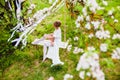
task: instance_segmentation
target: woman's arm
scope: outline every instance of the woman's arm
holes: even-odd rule
[[[45,34],[44,37],[47,39],[52,40],[50,41],[54,42],[54,38],[53,33],[49,34]]]
[[[54,44],[54,38],[53,34],[48,34],[47,36],[47,40],[48,38],[51,42],[51,46],[55,45]]]

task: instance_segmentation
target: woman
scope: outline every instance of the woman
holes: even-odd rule
[[[43,51],[44,51],[44,59],[43,60],[45,60],[45,58],[49,58],[49,59],[52,59],[52,62],[53,64],[50,66],[57,65],[57,64],[60,64],[63,65],[65,63],[61,62],[60,58],[59,58],[59,45],[61,41],[61,29],[60,30],[61,22],[60,21],[56,21],[54,22],[54,28],[55,28],[55,31],[52,33],[51,34],[46,34],[44,36],[45,39],[49,39],[50,40],[50,43],[44,43],[44,48]],[[47,46],[48,46],[48,52],[47,52]],[[46,52],[48,53],[46,54]],[[48,45],[49,45],[49,46]]]

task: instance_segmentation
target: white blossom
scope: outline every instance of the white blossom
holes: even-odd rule
[[[104,43],[100,45],[100,49],[102,52],[106,52],[108,48],[108,45]]]
[[[78,54],[79,53],[78,48],[79,47],[75,47],[73,51],[74,54]]]
[[[85,26],[86,29],[90,30],[91,28],[90,23],[88,21],[87,24]]]
[[[99,60],[99,56],[96,52],[95,54],[91,56],[94,60]]]
[[[108,5],[107,1],[102,0],[104,1],[101,2],[106,6]]]
[[[85,75],[94,77],[95,78],[97,79],[95,80],[105,80],[105,76],[102,70],[100,70],[99,59],[99,55],[96,53],[90,51],[92,53],[89,53],[89,51],[86,53],[85,53],[81,56],[80,57],[79,61],[77,65],[76,70],[78,71],[82,69],[84,71],[80,71],[79,76],[81,79],[85,79],[84,78]],[[88,70],[86,75],[84,70],[86,70],[87,68],[89,71]]]
[[[84,53],[80,58],[78,63],[77,66],[76,70],[79,71],[81,69],[89,69],[91,65],[92,66],[97,66],[98,61],[95,61],[99,59],[99,57],[96,53],[92,54],[94,55],[88,56],[88,53]],[[99,66],[99,65],[98,64],[98,66]]]
[[[93,11],[91,12],[96,13],[96,10],[99,10],[104,8],[100,7],[96,1],[97,0],[87,0],[87,6],[89,6],[90,11]]]
[[[80,23],[76,23],[76,27],[79,28],[81,26]]]
[[[83,19],[83,15],[80,16],[79,15],[75,22],[77,28],[81,26],[80,23],[81,22],[82,22],[84,18]]]
[[[96,80],[105,80],[105,76],[103,72],[103,71],[98,68],[99,69],[94,70],[92,74],[95,79],[96,77]]]
[[[67,74],[64,75],[64,80],[72,79],[73,77],[73,75]]]
[[[83,19],[83,15],[79,16],[78,15],[77,21],[81,21],[79,22],[83,21],[84,17]]]
[[[72,45],[68,45],[67,50],[68,51],[70,51],[72,47]]]
[[[86,21],[90,21],[90,16],[86,16]]]
[[[79,74],[79,77],[82,79],[86,78],[85,77],[85,71],[81,71]]]
[[[92,75],[90,74],[92,73],[88,72],[85,74],[90,77]]]
[[[114,19],[114,16],[112,14],[111,18]]]
[[[82,10],[83,15],[86,16],[87,16],[87,8],[85,6]]]
[[[120,59],[120,47],[117,47],[114,51],[113,49],[112,57],[111,55],[112,59]]]
[[[93,7],[88,8],[91,10],[89,11],[93,11],[91,12],[96,13],[96,9]]]
[[[29,9],[33,9],[37,6],[35,4],[31,4],[29,8]]]
[[[107,29],[106,31],[102,30],[98,30],[95,34],[96,37],[100,39],[105,39],[110,38],[110,33]]]
[[[86,60],[87,53],[84,53],[80,58],[76,68],[77,72],[78,71],[81,69],[86,69],[90,68],[90,66]]]
[[[100,24],[100,21],[92,21],[91,23],[93,24],[94,28],[94,29],[98,29]]]
[[[93,37],[95,36],[93,35],[95,34],[91,33],[87,36],[91,39]]]
[[[81,53],[79,52],[84,52],[83,49],[76,47],[74,47],[73,53],[76,54]]]
[[[113,9],[108,11],[108,15],[112,15],[113,13]]]
[[[113,39],[120,39],[120,34],[118,33],[116,34],[114,34],[112,38]]]
[[[74,37],[74,41],[78,41],[80,39],[77,37],[78,36]]]
[[[118,23],[118,20],[116,19],[115,18],[114,23]]]

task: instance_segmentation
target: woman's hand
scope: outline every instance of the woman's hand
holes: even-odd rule
[[[54,46],[54,42],[51,41],[51,46]]]
[[[45,34],[44,36],[46,40],[47,39],[51,40],[51,42],[55,42],[54,41],[53,33],[49,34]]]

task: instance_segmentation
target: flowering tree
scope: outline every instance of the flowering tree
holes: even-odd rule
[[[78,62],[76,70],[79,71],[80,71],[80,73],[79,75],[81,79],[85,79],[87,75],[89,77],[93,76],[92,77],[92,78],[96,78],[96,80],[105,80],[105,76],[103,72],[100,67],[99,60],[101,54],[107,54],[107,58],[111,57],[113,59],[120,59],[120,47],[116,46],[114,42],[115,40],[118,44],[116,45],[119,45],[118,41],[120,38],[120,34],[117,32],[120,30],[117,30],[113,27],[115,26],[119,26],[118,23],[118,19],[115,18],[115,9],[113,8],[110,10],[106,10],[107,5],[108,7],[108,2],[103,0],[100,0],[98,5],[98,3],[97,0],[67,0],[66,3],[67,7],[70,12],[72,17],[75,18],[76,18],[77,15],[77,18],[75,22],[76,26],[76,30],[78,30],[82,32],[81,35],[82,33],[85,37],[85,41],[86,40],[84,45],[86,45],[85,47],[81,46],[82,47],[75,46],[71,44],[68,47],[68,51],[71,51],[72,47],[73,49],[73,53],[76,54],[80,53],[84,53],[80,58],[79,62]],[[79,33],[77,37],[76,35],[73,40],[70,42],[75,42],[73,43],[77,42],[75,41],[82,42],[78,40],[83,36],[79,36]],[[77,8],[78,6],[82,9],[79,10],[76,10],[76,6]],[[113,32],[109,30],[108,29],[112,27]],[[80,14],[77,14],[78,12]],[[77,13],[75,12],[77,11]],[[118,7],[117,8],[118,10]]]

